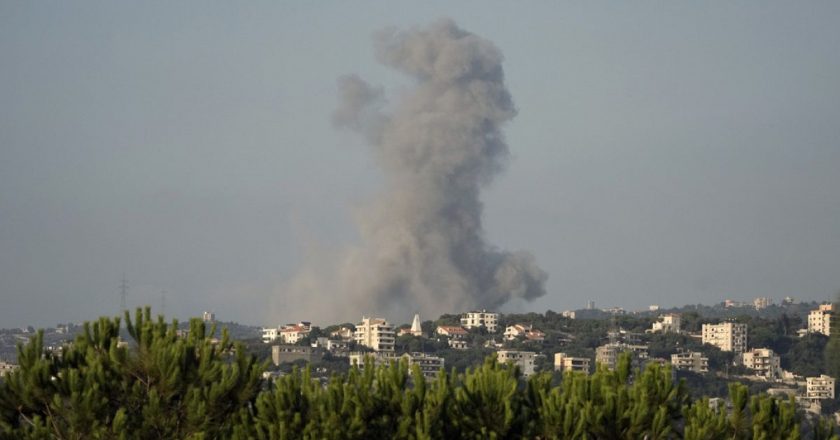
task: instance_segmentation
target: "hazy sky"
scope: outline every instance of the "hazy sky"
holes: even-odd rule
[[[840,2],[637,3],[477,2],[368,3],[352,2],[24,2],[0,1],[0,327],[79,321],[119,312],[119,280],[124,272],[130,283],[129,306],[149,304],[158,310],[165,290],[166,312],[182,318],[214,309],[219,319],[263,325],[304,318],[319,324],[319,316],[300,316],[282,307],[281,288],[311,251],[338,248],[357,240],[353,212],[383,190],[381,173],[361,138],[333,128],[329,116],[337,104],[337,77],[353,72],[395,94],[408,85],[406,78],[376,63],[370,34],[385,27],[424,26],[442,16],[493,42],[504,54],[506,81],[519,113],[505,128],[512,159],[483,196],[487,241],[508,249],[529,249],[548,273],[548,294],[533,303],[511,304],[507,310],[573,309],[592,299],[600,306],[643,307],[653,303],[669,306],[765,296],[824,300],[840,287]],[[325,308],[334,292],[323,292]]]

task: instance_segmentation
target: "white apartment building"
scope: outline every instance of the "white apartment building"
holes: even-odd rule
[[[821,333],[829,337],[831,333],[831,323],[833,308],[833,304],[821,304],[818,309],[810,312],[808,318],[808,333]]]
[[[596,352],[596,364],[600,364],[605,366],[610,370],[615,370],[619,356],[623,353],[627,352],[631,353],[632,363],[634,367],[642,367],[648,358],[648,347],[644,345],[636,345],[613,342],[597,347]]]
[[[764,377],[768,379],[776,379],[781,376],[780,357],[775,354],[772,349],[766,348],[756,348],[742,354],[742,362],[745,367],[754,371],[756,375]]]
[[[681,316],[678,314],[669,313],[669,314],[660,315],[659,320],[653,323],[651,330],[652,333],[680,333],[681,329]]]
[[[215,313],[211,311],[204,311],[202,315],[202,318],[203,322],[211,322],[209,323],[215,322],[216,318]]]
[[[806,398],[813,399],[834,399],[835,393],[835,379],[826,375],[821,375],[818,377],[810,377],[806,378],[806,382],[807,386],[806,391]]]
[[[707,373],[709,370],[709,359],[700,352],[690,352],[686,351],[671,355],[671,365],[677,370],[691,371],[697,373]]]
[[[348,355],[350,366],[356,366],[361,369],[364,369],[367,360],[372,360],[375,366],[388,365],[392,362],[396,362],[398,359],[396,355],[392,352],[368,352],[364,353],[360,352],[353,352]]]
[[[489,333],[495,333],[497,329],[499,315],[498,313],[488,312],[484,310],[464,313],[461,318],[461,326],[467,329],[485,327]]]
[[[511,363],[519,367],[520,370],[525,377],[529,377],[535,373],[535,363],[536,353],[534,352],[510,350],[500,350],[496,352],[498,362]]]
[[[279,335],[279,330],[276,327],[272,328],[262,328],[262,339],[264,343],[270,343],[277,339]]]
[[[342,326],[335,330],[330,333],[330,337],[347,341],[353,340],[354,336],[354,332],[352,328]]]
[[[356,329],[354,335],[354,340],[357,344],[369,347],[376,351],[394,352],[395,333],[392,326],[384,318],[371,318],[363,317],[361,322],[356,325]]]
[[[702,324],[702,343],[713,345],[724,351],[729,351],[737,353],[743,353],[747,347],[747,325],[730,322],[726,322],[719,324]]]
[[[589,358],[581,357],[574,357],[568,356],[564,353],[555,353],[554,362],[554,367],[555,371],[567,372],[570,371],[578,371],[589,375],[591,366],[591,361]]]

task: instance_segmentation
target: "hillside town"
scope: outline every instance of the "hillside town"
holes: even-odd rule
[[[709,397],[713,403],[725,401],[727,383],[735,381],[747,384],[751,390],[785,398],[794,397],[801,410],[814,414],[840,414],[836,388],[838,366],[826,365],[822,355],[832,331],[833,320],[837,315],[836,304],[800,303],[788,297],[778,305],[768,298],[757,298],[749,304],[728,300],[713,306],[694,305],[665,310],[653,304],[646,310],[630,312],[614,307],[596,309],[591,301],[582,309],[573,311],[517,314],[504,314],[489,310],[473,310],[424,321],[416,313],[410,323],[395,325],[386,317],[362,316],[358,322],[318,326],[307,320],[270,327],[257,327],[216,321],[216,314],[205,311],[200,318],[205,324],[225,327],[234,339],[241,341],[259,358],[270,360],[271,368],[263,374],[269,379],[288,375],[294,367],[311,367],[313,377],[327,378],[332,374],[372,365],[383,365],[402,360],[428,378],[434,378],[441,369],[463,372],[482,363],[488,356],[516,366],[525,378],[544,371],[560,376],[571,371],[589,375],[599,368],[615,370],[621,356],[629,356],[634,370],[652,363],[671,366],[673,378],[687,381],[695,395]],[[30,328],[0,330],[0,378],[15,370],[15,346],[28,340],[36,331]],[[74,324],[61,324],[44,330],[46,350],[57,350],[83,328]],[[186,334],[189,326],[184,322],[182,331]]]
[[[317,372],[343,371],[342,364],[363,368],[370,363],[380,365],[403,359],[411,366],[417,365],[424,376],[434,377],[440,369],[465,369],[479,364],[485,356],[494,356],[499,362],[515,364],[526,378],[542,370],[561,374],[572,371],[590,374],[597,368],[615,369],[620,355],[629,354],[633,368],[643,369],[649,363],[670,364],[674,377],[685,378],[713,399],[719,398],[720,382],[739,381],[772,395],[795,397],[800,409],[817,414],[840,410],[836,400],[835,378],[827,374],[824,367],[812,362],[802,366],[802,347],[809,346],[817,352],[831,334],[831,321],[836,312],[832,303],[801,305],[789,297],[776,306],[770,298],[757,298],[752,303],[724,302],[717,308],[731,317],[707,318],[688,307],[675,311],[663,311],[656,305],[643,312],[629,313],[620,308],[594,309],[593,303],[580,311],[526,315],[504,314],[484,309],[443,316],[434,321],[423,321],[416,313],[410,324],[395,325],[385,317],[362,317],[358,322],[317,327],[306,321],[262,328],[262,343],[271,347],[271,360],[276,369],[268,374],[283,375],[291,365],[312,364]],[[785,328],[783,324],[801,323],[801,328]],[[768,328],[781,330],[782,334],[768,334]],[[806,360],[822,353],[803,353]]]

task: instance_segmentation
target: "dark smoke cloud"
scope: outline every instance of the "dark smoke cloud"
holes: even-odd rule
[[[517,114],[504,81],[501,52],[490,42],[463,30],[450,20],[441,20],[424,29],[382,31],[375,36],[376,55],[381,62],[414,78],[414,87],[400,96],[388,111],[383,111],[384,95],[381,88],[370,86],[355,75],[339,79],[340,103],[332,118],[336,125],[363,133],[373,149],[388,186],[382,196],[358,215],[362,244],[340,255],[333,270],[309,267],[290,286],[292,301],[305,306],[305,298],[323,298],[325,294],[335,294],[335,302],[316,304],[320,317],[332,306],[338,309],[338,318],[349,319],[360,313],[400,313],[400,317],[416,311],[430,317],[477,307],[496,308],[513,299],[532,300],[545,294],[546,273],[538,267],[533,256],[526,252],[506,252],[484,242],[480,191],[500,170],[510,154],[500,127]]]

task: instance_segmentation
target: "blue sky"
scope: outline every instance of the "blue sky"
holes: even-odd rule
[[[591,299],[601,306],[643,307],[653,303],[669,306],[765,296],[825,300],[840,289],[840,62],[840,5],[835,2],[756,2],[730,4],[599,3],[422,2],[253,2],[243,3],[2,2],[0,14],[0,327],[79,321],[119,311],[118,281],[124,272],[130,283],[129,306],[149,304],[158,309],[165,290],[167,313],[184,318],[210,308],[220,319],[259,324],[319,318],[284,309],[279,286],[293,276],[312,249],[333,249],[358,240],[352,214],[384,189],[380,172],[363,140],[330,126],[338,76],[353,72],[396,95],[411,82],[375,61],[370,35],[381,28],[423,26],[443,16],[494,43],[504,53],[506,81],[519,115],[505,127],[512,160],[482,196],[487,240],[504,248],[530,250],[549,275],[548,294],[533,303],[509,304],[508,310],[578,309]]]

